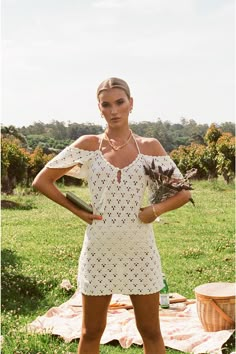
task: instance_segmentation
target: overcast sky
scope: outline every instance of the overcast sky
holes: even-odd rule
[[[3,93],[2,120],[3,125],[27,126],[35,121],[48,122],[52,120],[102,124],[96,101],[96,90],[101,81],[112,76],[120,77],[128,81],[134,101],[134,109],[130,119],[137,122],[144,121],[154,121],[158,118],[172,122],[179,122],[182,117],[204,123],[234,121],[235,116],[234,87],[234,27],[235,13],[234,0],[7,0],[2,0]]]

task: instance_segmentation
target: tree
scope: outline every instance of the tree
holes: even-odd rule
[[[50,123],[49,125],[50,129],[48,131],[49,135],[53,138],[57,140],[60,140],[67,139],[67,129],[64,122],[60,122],[60,121],[55,120]]]
[[[40,121],[36,122],[32,123],[34,124],[28,126],[28,127],[23,126],[22,128],[19,128],[19,130],[22,134],[26,135],[33,134],[46,134],[47,132],[47,128],[46,130],[47,125]]]
[[[69,139],[74,140],[79,139],[77,138],[83,135],[96,134],[101,134],[103,131],[102,127],[98,125],[92,124],[86,124],[70,123],[67,128],[67,135]]]
[[[222,134],[221,130],[218,128],[217,128],[215,124],[211,124],[204,137],[206,142],[208,146],[211,144],[216,144],[217,140],[219,139]]]
[[[232,180],[235,175],[235,137],[233,137],[231,133],[223,133],[221,137],[217,140],[216,148],[217,152],[217,169],[220,174],[222,174],[226,182],[229,183],[231,179]]]
[[[217,128],[215,124],[211,124],[209,128],[206,133],[204,138],[207,144],[207,146],[205,156],[205,162],[208,168],[209,173],[208,177],[209,179],[216,178],[217,178],[218,174],[217,163],[217,153],[216,144],[218,140],[221,136],[222,134],[221,129]]]
[[[21,133],[19,131],[15,126],[11,125],[9,126],[2,126],[1,129],[1,133],[2,137],[9,138],[14,140],[15,138],[19,140],[19,144],[20,143],[22,147],[26,148],[28,147],[28,143],[26,137]]]
[[[20,146],[19,140],[15,139],[15,140],[7,138],[1,138],[1,165],[2,173],[1,177],[2,187],[2,192],[9,194],[11,194],[18,183],[22,183],[22,182],[26,176],[27,169],[29,160],[29,153],[25,149]]]
[[[235,124],[232,122],[225,122],[221,124],[220,127],[223,133],[224,132],[231,133],[232,136],[235,136]]]

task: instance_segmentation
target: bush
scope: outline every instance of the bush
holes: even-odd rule
[[[28,166],[27,181],[27,186],[29,186],[29,185],[36,176],[49,160],[51,160],[54,155],[55,154],[50,154],[48,155],[44,153],[42,148],[40,147],[36,147],[36,148],[32,154],[31,153]]]
[[[217,178],[219,173],[227,183],[235,176],[235,137],[233,137],[231,133],[222,133],[215,125],[211,125],[207,131],[205,137],[206,145],[197,144],[193,143],[189,146],[180,146],[179,148],[172,151],[171,156],[180,169],[183,174],[192,168],[197,168],[198,172],[196,178],[200,179],[209,178],[207,179]]]
[[[208,170],[207,168],[205,158],[206,160],[206,148],[204,145],[200,145],[192,143],[191,145],[187,146],[181,146],[177,149],[173,150],[170,155],[171,157],[178,166],[181,172],[184,174],[189,170],[193,168],[197,168],[197,175],[194,177],[197,179],[206,179],[208,176]]]
[[[226,182],[228,183],[234,178],[235,172],[235,137],[232,136],[231,133],[223,133],[221,137],[218,140],[216,145],[217,155],[217,169],[219,173],[223,176]]]
[[[30,158],[29,153],[25,149],[20,146],[19,140],[15,139],[7,138],[1,138],[1,155],[2,153],[1,162],[1,167],[2,173],[1,177],[2,187],[2,192],[9,194],[11,194],[18,183],[22,183],[27,175],[27,171],[28,165]]]

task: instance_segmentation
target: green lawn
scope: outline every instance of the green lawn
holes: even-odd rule
[[[17,195],[7,199],[19,202],[21,206],[16,209],[3,209],[2,214],[2,333],[4,337],[3,354],[19,353],[42,354],[76,352],[77,341],[67,344],[59,338],[48,335],[31,335],[25,331],[25,326],[38,316],[44,314],[50,307],[59,305],[73,295],[60,289],[59,285],[64,278],[70,279],[71,283],[76,287],[77,264],[82,245],[86,224],[69,212],[40,195],[32,194],[22,196],[19,191]],[[195,209],[190,203],[182,208],[162,216],[160,222],[154,224],[157,244],[162,258],[163,269],[167,277],[170,291],[182,294],[189,298],[194,298],[194,288],[203,283],[219,281],[234,282],[234,185],[226,185],[223,181],[213,182],[194,182],[193,196],[196,204]],[[136,345],[128,349],[122,349],[118,344],[101,345],[101,353],[128,354],[142,354],[142,349]],[[83,199],[88,199],[88,192],[86,188],[70,187],[65,189],[77,192]],[[175,350],[167,349],[168,354],[179,353]],[[229,348],[226,352],[231,353]]]

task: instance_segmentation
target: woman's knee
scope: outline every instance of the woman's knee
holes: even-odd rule
[[[88,325],[83,325],[82,328],[82,333],[83,337],[89,340],[95,340],[101,337],[105,329],[106,324],[102,323],[94,324],[92,323]]]
[[[161,337],[161,333],[159,328],[157,327],[159,326],[153,326],[152,324],[148,323],[143,323],[141,324],[137,324],[137,327],[142,337],[143,337],[150,340],[156,340]]]

